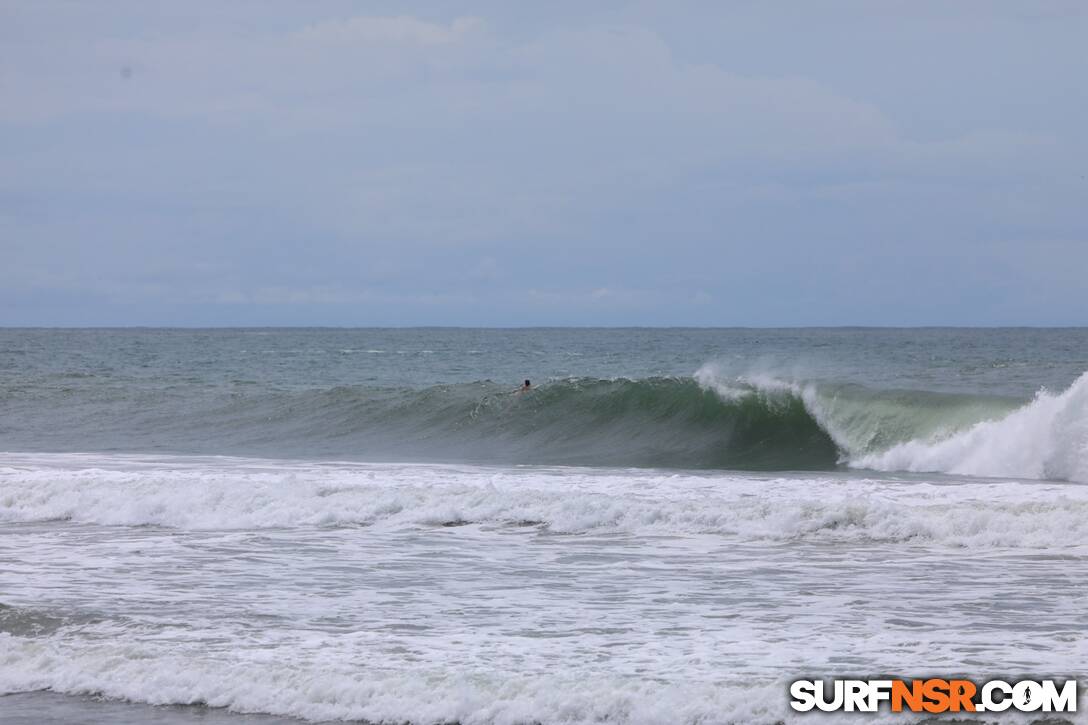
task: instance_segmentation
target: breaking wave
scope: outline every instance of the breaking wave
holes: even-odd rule
[[[1063,393],[1040,390],[1031,402],[1020,404],[1008,399],[909,391],[895,392],[873,392],[858,388],[798,384],[771,379],[739,379],[724,383],[711,368],[704,368],[695,377],[726,400],[752,397],[764,399],[770,407],[780,397],[800,401],[808,415],[836,445],[839,462],[857,468],[890,471],[937,472],[961,475],[1063,480],[1088,482],[1088,373],[1083,374]]]
[[[920,391],[877,390],[859,385],[786,380],[763,376],[728,376],[709,364],[689,378],[655,377],[640,379],[571,378],[548,381],[524,396],[489,381],[417,389],[350,386],[313,390],[191,395],[148,400],[115,388],[118,399],[99,399],[112,391],[96,391],[92,402],[54,401],[72,414],[46,427],[7,430],[0,444],[10,449],[64,450],[78,440],[85,450],[119,450],[402,461],[645,467],[723,470],[828,470],[842,467],[1088,482],[1088,372],[1062,392],[1040,391],[1033,400]],[[26,401],[37,410],[51,405],[49,400]]]

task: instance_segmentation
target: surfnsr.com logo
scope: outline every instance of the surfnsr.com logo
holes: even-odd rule
[[[1022,712],[1077,712],[1077,682],[1071,679],[1060,684],[1054,680],[1023,680],[1012,683],[1000,680],[991,680],[978,685],[968,679],[908,679],[866,680],[837,679],[826,682],[819,680],[797,680],[790,684],[790,705],[797,712],[817,711],[876,712],[886,702],[892,712],[934,713],[953,712],[1001,712],[1012,709]]]

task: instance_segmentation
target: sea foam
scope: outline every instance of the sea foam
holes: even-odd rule
[[[1041,390],[1032,402],[1000,419],[980,422],[967,429],[942,437],[904,442],[885,451],[854,457],[850,462],[852,466],[889,471],[935,471],[962,475],[1016,477],[1088,482],[1088,372],[1059,395]]]
[[[848,473],[774,477],[749,474],[709,474],[620,469],[449,466],[410,464],[317,464],[309,462],[195,457],[82,456],[63,454],[8,455],[0,473],[0,522],[68,521],[90,524],[208,529],[350,526],[421,527],[447,525],[534,526],[556,533],[616,532],[635,535],[710,534],[746,541],[856,541],[907,542],[976,547],[1060,547],[1088,541],[1088,488],[1072,484],[1008,481],[883,479]]]
[[[781,379],[764,374],[725,377],[714,365],[703,366],[694,376],[698,384],[731,403],[753,397],[769,408],[785,406],[791,400],[800,401],[807,412],[840,450],[840,461],[850,467],[893,472],[934,472],[970,476],[1063,480],[1088,483],[1088,372],[1082,375],[1060,394],[1041,389],[1031,402],[1010,409],[1007,403],[976,398],[957,399],[907,391],[894,394],[887,391],[846,392],[836,387]]]
[[[785,699],[785,681],[690,683],[619,677],[587,677],[579,663],[571,662],[564,672],[532,674],[493,671],[465,672],[419,668],[413,673],[345,656],[344,649],[365,644],[345,642],[351,637],[310,643],[294,650],[289,660],[236,649],[229,661],[215,655],[169,649],[151,644],[108,642],[90,644],[61,639],[27,640],[0,633],[0,693],[47,689],[68,694],[91,694],[159,705],[196,704],[227,708],[239,713],[266,713],[318,721],[347,720],[380,723],[462,723],[466,725],[519,725],[530,722],[575,725],[595,723],[625,723],[629,725],[769,723],[792,719]]]

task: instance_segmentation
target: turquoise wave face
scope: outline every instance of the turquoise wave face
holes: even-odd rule
[[[98,420],[96,433],[109,441],[127,436],[129,444],[150,449],[258,453],[288,456],[311,454],[363,458],[718,469],[833,469],[857,455],[883,450],[901,442],[954,431],[1013,409],[1013,401],[946,394],[874,391],[858,386],[824,386],[773,381],[761,384],[735,380],[725,383],[655,376],[644,380],[581,378],[548,381],[524,394],[488,381],[414,389],[341,386],[323,390],[234,393],[228,396],[166,396],[151,404],[144,398],[114,400]]]

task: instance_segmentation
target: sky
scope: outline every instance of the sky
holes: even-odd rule
[[[1088,3],[1074,1],[564,2],[110,1],[4,0],[0,2],[0,325],[291,325],[382,326],[686,325],[697,326],[909,325],[1088,325]]]

